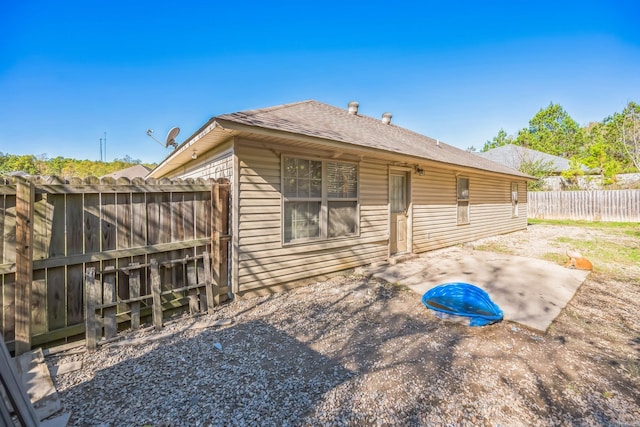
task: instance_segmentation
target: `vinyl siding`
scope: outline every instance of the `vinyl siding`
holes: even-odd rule
[[[234,228],[233,280],[237,291],[243,292],[281,285],[385,260],[388,256],[389,232],[388,183],[390,165],[388,161],[367,159],[359,162],[359,236],[319,241],[311,243],[283,245],[282,238],[280,149],[288,155],[324,159],[319,152],[304,151],[291,147],[263,148],[260,143],[246,139],[236,139],[210,153],[204,154],[196,160],[187,164],[174,177],[228,178],[235,183],[233,187]],[[473,173],[460,174],[469,179],[470,224],[457,225],[456,170],[435,167],[427,169],[424,177],[411,173],[411,215],[408,222],[412,252],[418,253],[458,244],[484,237],[525,229],[527,222],[527,203],[526,182],[512,178]],[[519,192],[518,216],[513,218],[511,200],[511,182],[518,182]],[[237,163],[234,175],[234,155]]]
[[[189,162],[182,167],[175,170],[168,178],[193,178],[214,179],[225,178],[232,182],[233,178],[233,153],[231,140],[219,148],[201,155],[196,159]]]
[[[386,194],[387,179],[386,166],[382,164],[359,163],[360,236],[348,237],[301,244],[282,245],[282,230],[280,182],[280,156],[273,151],[239,143],[236,147],[239,165],[238,283],[240,292],[287,283],[316,276],[320,276],[386,259],[387,255],[388,235],[387,199]]]
[[[434,169],[429,171],[423,176],[413,176],[413,251],[418,253],[470,241],[489,236],[525,229],[527,224],[526,213],[526,181],[518,182],[519,192],[518,217],[513,217],[511,201],[511,183],[517,181],[472,173],[459,175],[469,178],[469,207],[469,224],[457,225],[456,173],[452,171]]]

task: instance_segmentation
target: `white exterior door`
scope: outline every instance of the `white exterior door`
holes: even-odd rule
[[[390,215],[390,253],[393,254],[407,252],[407,212],[408,208],[407,193],[407,173],[392,172],[390,176],[389,191]]]

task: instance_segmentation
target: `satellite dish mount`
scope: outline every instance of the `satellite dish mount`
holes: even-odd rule
[[[177,127],[172,127],[174,128],[171,128],[167,135],[166,140],[165,147],[167,148],[171,145],[174,149],[178,147],[178,145],[175,139],[181,130]]]

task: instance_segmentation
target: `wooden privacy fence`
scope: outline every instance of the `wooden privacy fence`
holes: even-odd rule
[[[57,178],[29,178],[0,178],[0,329],[8,347],[20,354],[34,345],[59,343],[84,334],[87,315],[86,272],[91,269],[98,274],[101,289],[95,299],[109,334],[121,324],[136,326],[141,316],[151,315],[153,307],[151,288],[153,284],[151,261],[160,266],[161,309],[186,307],[208,309],[207,302],[200,303],[200,295],[210,281],[213,299],[228,292],[228,251],[229,185],[211,180],[190,180],[96,179],[63,181]]]
[[[568,191],[528,192],[528,217],[539,219],[562,219],[596,221],[617,222],[640,222],[640,190],[596,190],[592,191]]]

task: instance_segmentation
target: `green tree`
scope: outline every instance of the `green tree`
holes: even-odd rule
[[[118,170],[124,169],[142,163],[137,159],[133,159],[128,155],[121,159],[116,159],[111,162],[106,162],[65,158],[59,156],[49,160],[46,154],[37,155],[19,155],[5,154],[0,151],[0,175],[12,172],[21,171],[34,175],[43,175],[58,176],[64,178],[69,178],[73,177],[84,178],[88,176],[101,176],[109,174]],[[143,164],[148,168],[152,169],[157,165],[153,164]]]
[[[31,155],[15,155],[7,154],[2,156],[0,163],[0,174],[4,174],[21,171],[30,174],[38,174],[39,172],[37,165],[37,160],[35,156]]]
[[[521,146],[554,155],[569,158],[579,153],[583,143],[583,133],[580,127],[559,104],[550,103],[548,107],[542,109],[529,121],[529,127],[521,130],[516,138],[515,143]]]
[[[129,156],[130,155],[126,155],[121,159],[114,159],[114,163],[115,162],[119,161],[128,164],[135,165],[140,164],[142,163],[140,159],[134,159]]]
[[[640,170],[640,105],[632,101],[630,101],[621,114],[614,118],[620,133],[620,142],[628,158],[637,170]]]
[[[611,184],[615,182],[615,177],[621,171],[621,166],[614,154],[615,153],[614,146],[607,142],[607,126],[603,123],[593,123],[588,126],[585,131],[585,144],[583,152],[579,155],[574,156],[575,161],[599,172],[603,184]]]
[[[480,152],[485,152],[491,149],[495,148],[509,144],[513,144],[514,138],[510,136],[508,136],[505,130],[501,128],[496,136],[491,140],[486,142]]]
[[[576,186],[578,182],[578,178],[584,175],[583,164],[575,157],[569,158],[569,169],[561,171],[561,176],[566,179],[572,184]]]
[[[66,164],[70,159],[66,159],[60,156],[50,159],[47,163],[47,167],[45,175],[58,176],[63,176],[63,170]]]
[[[552,161],[546,161],[540,158],[536,159],[529,158],[529,156],[523,156],[520,160],[520,165],[518,169],[522,172],[535,177],[539,179],[536,181],[530,181],[528,184],[528,189],[532,191],[544,191],[546,188],[543,178],[552,175],[555,168]]]

